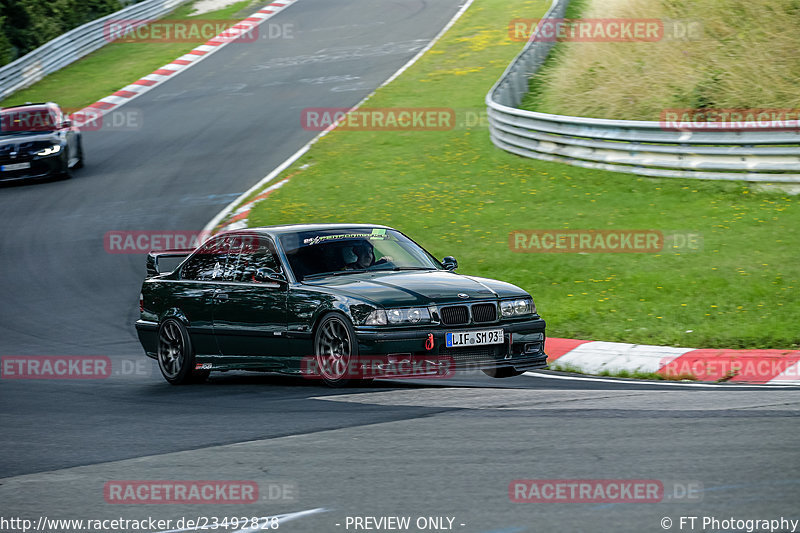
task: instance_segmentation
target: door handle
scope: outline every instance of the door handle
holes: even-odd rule
[[[214,298],[218,300],[227,300],[228,298],[228,294],[224,293],[218,293],[214,295]]]

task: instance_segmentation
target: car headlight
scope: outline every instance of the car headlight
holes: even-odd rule
[[[364,322],[365,325],[387,325],[387,316],[385,310],[381,309],[376,309],[368,314]]]
[[[365,325],[388,325],[386,324],[397,325],[408,324],[413,325],[431,322],[431,315],[427,307],[417,307],[415,308],[405,308],[377,309],[371,312],[366,318],[364,322]]]
[[[60,146],[62,145],[52,145],[52,146],[36,152],[36,155],[41,156],[47,156],[56,154],[60,152],[62,147]]]
[[[536,311],[535,304],[531,298],[524,298],[526,299],[506,300],[500,301],[501,314],[503,318],[509,318],[517,316],[522,316],[534,314]]]

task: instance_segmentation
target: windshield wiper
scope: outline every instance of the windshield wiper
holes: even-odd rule
[[[421,267],[407,266],[403,267],[398,266],[391,268],[391,270],[396,271],[403,271],[424,270],[437,270],[433,267]]]
[[[303,280],[304,279],[342,275],[356,273],[363,273],[367,271],[363,269],[354,269],[352,270],[333,271],[329,272],[317,273],[304,276]]]

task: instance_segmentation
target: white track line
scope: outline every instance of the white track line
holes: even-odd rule
[[[622,384],[650,385],[657,386],[677,386],[707,388],[759,388],[768,389],[785,388],[796,389],[798,386],[790,385],[783,385],[771,384],[767,385],[753,384],[749,384],[737,382],[720,384],[708,383],[684,382],[669,381],[639,380],[616,379],[586,376],[576,376],[547,374],[528,371],[522,375],[539,378],[596,382]]]
[[[201,230],[200,235],[210,236],[213,229],[247,197],[255,191],[273,179],[308,151],[312,145],[338,125],[338,121],[320,133],[257,183],[229,204],[221,211]],[[374,95],[376,91],[390,83],[415,63],[423,55],[435,45],[438,41],[455,23],[472,4],[474,0],[468,0],[437,35],[421,50],[417,54],[377,88],[354,106],[349,109],[347,113],[357,109],[370,98]]]

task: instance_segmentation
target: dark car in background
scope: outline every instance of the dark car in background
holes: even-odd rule
[[[49,102],[15,106],[0,109],[0,181],[6,181],[53,177],[69,177],[72,169],[82,168],[84,160],[80,131],[55,103]]]
[[[447,256],[442,263],[402,233],[386,226],[337,224],[261,227],[218,234],[193,251],[150,252],[140,299],[141,316],[135,325],[146,354],[157,360],[165,380],[177,384],[205,379],[210,371],[245,370],[286,373],[320,378],[332,386],[379,377],[437,374],[466,369],[479,369],[494,377],[508,377],[546,366],[544,321],[538,315],[531,295],[518,287],[501,281],[458,274],[456,259]],[[159,262],[168,257],[186,258],[171,272],[160,273]]]

